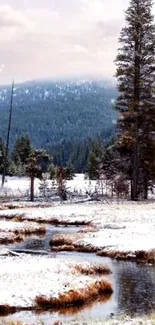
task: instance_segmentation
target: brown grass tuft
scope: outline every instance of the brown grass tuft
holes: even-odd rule
[[[23,239],[22,235],[17,235],[15,238],[15,242],[19,242],[23,241]]]
[[[127,255],[131,252],[126,252],[114,250],[111,250],[107,249],[109,250],[104,249],[104,250],[97,251],[97,255],[100,256],[109,257],[114,259],[123,260],[128,260],[126,259],[130,260],[131,259],[130,254],[129,256]]]
[[[56,252],[60,252],[64,251],[68,252],[66,251],[70,252],[75,251],[75,247],[72,245],[64,245],[60,246],[52,246],[52,251]]]
[[[62,234],[63,235],[59,235],[59,234],[55,236],[53,236],[55,237],[51,239],[49,243],[51,247],[52,246],[55,246],[72,245],[72,242],[71,237],[70,239],[68,235],[66,235],[66,236]]]
[[[111,270],[105,265],[96,265],[88,267],[85,267],[81,265],[76,265],[75,268],[76,271],[81,274],[86,275],[100,275],[111,274]]]
[[[154,264],[155,262],[155,249],[153,250],[149,250],[151,251],[146,252],[142,250],[137,251],[135,252],[136,256],[136,258],[138,261],[142,261]]]
[[[40,227],[35,229],[36,228],[28,228],[16,230],[15,231],[14,233],[18,235],[19,234],[21,234],[27,236],[34,234],[38,235],[45,234],[46,232],[46,228],[44,226]]]
[[[7,305],[0,305],[0,316],[4,316],[15,313],[16,312],[16,308],[14,307],[12,307],[6,304]]]
[[[15,242],[21,242],[23,239],[24,238],[20,235],[14,235],[9,238],[9,235],[8,237],[6,233],[6,237],[4,237],[0,238],[0,244],[3,245],[11,244]]]
[[[85,246],[86,245],[74,245],[75,247],[75,251],[86,253],[95,253],[96,252],[96,248],[89,245]]]
[[[36,306],[42,309],[47,310],[45,309],[57,308],[73,306],[81,306],[85,304],[90,300],[95,299],[99,296],[105,294],[112,294],[112,291],[113,292],[111,283],[103,279],[101,281],[97,281],[94,283],[88,286],[87,288],[79,290],[70,290],[66,293],[64,294],[60,294],[58,298],[48,298],[45,296],[40,296],[36,298]]]

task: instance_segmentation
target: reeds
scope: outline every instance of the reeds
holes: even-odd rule
[[[91,300],[95,299],[101,295],[113,294],[112,293],[113,291],[111,283],[105,280],[106,279],[101,279],[101,280],[91,284],[86,288],[81,289],[77,290],[70,290],[64,294],[60,294],[58,298],[52,297],[49,298],[45,296],[38,296],[35,301],[36,301],[37,308],[38,307],[44,310],[50,309],[53,308],[57,308],[73,306],[81,306],[85,304],[90,300]]]
[[[83,237],[83,235],[79,233],[75,233],[73,234],[58,234],[53,237],[50,241],[49,243],[53,251],[74,251],[87,253],[91,253],[96,252],[96,248],[90,245],[76,244],[75,242]]]
[[[23,241],[23,237],[20,235],[15,235],[13,234],[9,237],[7,233],[5,237],[1,237],[0,240],[0,244],[3,245],[11,244],[15,242],[19,242]]]
[[[107,267],[109,266],[104,265],[100,265],[86,266],[86,267],[82,265],[81,266],[80,264],[75,266],[75,270],[79,273],[85,275],[106,275],[111,274],[111,270]]]
[[[46,233],[46,229],[43,225],[42,227],[35,227],[37,228],[29,227],[30,228],[26,227],[25,229],[23,228],[24,229],[15,230],[15,234],[18,234],[16,235],[21,234],[27,236],[34,234],[39,235],[45,234]]]
[[[12,314],[16,312],[16,308],[14,307],[8,306],[10,305],[4,304],[6,305],[0,305],[0,314],[1,316],[5,316],[9,314]]]

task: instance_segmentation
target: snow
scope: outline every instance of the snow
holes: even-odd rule
[[[6,179],[4,186],[0,188],[0,196],[2,197],[6,197],[10,196],[14,197],[18,196],[19,197],[28,197],[30,192],[30,179],[27,177],[11,177],[7,176]],[[74,193],[78,193],[80,195],[85,195],[87,191],[88,192],[94,192],[97,184],[96,181],[92,181],[86,180],[84,174],[75,174],[75,176],[73,180],[68,180],[66,183],[66,188]],[[34,192],[36,197],[40,196],[39,195],[39,186],[41,181],[39,179],[35,179],[35,185]],[[53,181],[49,180],[47,182],[51,188],[52,182]]]
[[[52,258],[52,255],[48,256],[33,257],[29,255],[22,254],[18,257],[0,257],[0,285],[1,291],[0,300],[0,304],[7,304],[11,306],[18,307],[31,307],[35,306],[35,298],[38,296],[43,295],[47,297],[58,297],[60,293],[62,294],[72,289],[82,289],[90,284],[95,282],[92,277],[80,275],[75,271],[75,265],[77,265],[77,262],[67,261],[62,258]]]
[[[150,228],[147,227],[147,224],[143,225],[145,227],[144,228],[137,224],[133,224],[132,228],[131,226],[130,226],[125,229],[107,229],[101,230],[96,233],[92,233],[86,234],[84,239],[82,240],[77,241],[76,244],[89,245],[96,248],[98,250],[104,248],[115,251],[125,252],[130,253],[134,253],[138,250],[142,250],[147,251],[155,249],[155,245],[154,241],[155,235],[155,231]]]
[[[77,242],[81,244],[90,245],[99,248],[106,248],[128,252],[135,252],[135,250],[143,250],[147,251],[155,249],[155,244],[154,240],[155,236],[155,203],[147,204],[143,204],[133,203],[135,204],[126,203],[122,205],[112,204],[113,205],[105,204],[65,204],[42,208],[28,208],[0,211],[0,215],[9,219],[11,216],[17,215],[22,217],[27,220],[33,220],[36,222],[41,220],[49,222],[52,218],[56,218],[60,223],[64,221],[70,223],[79,222],[90,222],[99,231],[83,234],[83,239]]]
[[[89,322],[81,320],[78,320],[78,323],[77,320],[68,322],[63,322],[63,325],[154,325],[155,323],[155,321],[154,316],[149,316],[147,317],[139,317],[132,319],[129,317],[124,317],[124,319],[117,319],[106,321],[102,321],[96,320],[94,321],[90,319]]]
[[[22,222],[6,221],[0,221],[0,231],[7,232],[16,232],[23,233],[28,231],[32,232],[40,230],[41,226],[38,225],[38,224],[27,222]]]

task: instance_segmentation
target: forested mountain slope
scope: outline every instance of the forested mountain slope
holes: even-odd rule
[[[65,142],[71,141],[80,142],[86,139],[91,139],[101,135],[106,139],[110,137],[116,121],[116,113],[112,108],[113,101],[116,97],[116,87],[104,81],[80,80],[73,81],[55,82],[49,80],[45,81],[36,81],[20,84],[15,87],[11,135],[11,148],[18,137],[25,134],[29,135],[33,144],[37,147],[44,147],[51,148]],[[0,87],[0,136],[6,138],[10,98],[11,87]]]

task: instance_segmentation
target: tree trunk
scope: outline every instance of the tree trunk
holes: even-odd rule
[[[30,189],[30,201],[33,202],[34,200],[34,176],[31,176],[31,180]]]
[[[133,151],[133,167],[132,165],[133,170],[132,174],[133,188],[131,198],[132,200],[136,200],[138,199],[138,195],[139,167],[139,114],[138,116],[139,112],[140,90],[140,55],[141,51],[140,40],[139,32],[140,28],[139,22],[137,22],[136,30],[135,49],[135,57],[134,66],[135,70],[134,75],[134,105],[135,119],[134,123],[135,135],[135,141]],[[139,10],[139,5],[137,2],[137,13]]]
[[[5,179],[7,168],[8,151],[9,147],[10,134],[11,128],[12,116],[13,102],[14,86],[14,81],[13,79],[12,88],[11,96],[10,109],[9,118],[8,129],[7,138],[6,147],[4,159],[4,168],[2,176],[2,186],[4,185]]]
[[[132,179],[130,180],[131,186],[131,198],[133,201],[133,183]]]
[[[148,198],[148,180],[146,176],[144,176],[144,199],[147,200]]]

